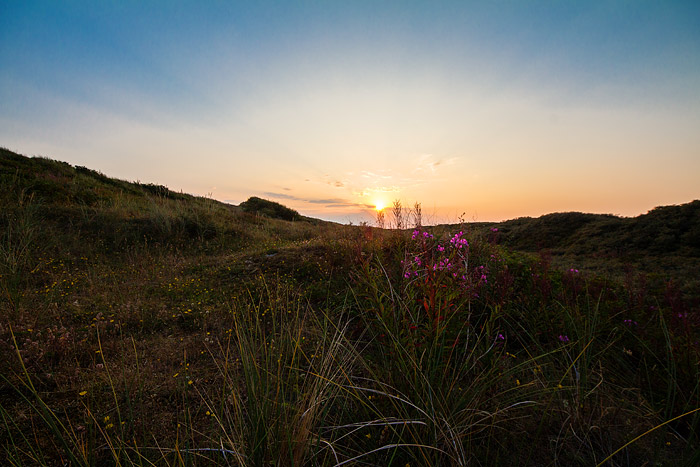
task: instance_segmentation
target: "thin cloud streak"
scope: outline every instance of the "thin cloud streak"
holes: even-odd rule
[[[431,154],[421,155],[417,167],[412,171],[413,173],[420,172],[426,172],[435,173],[438,169],[450,166],[456,163],[458,159],[457,157],[452,157],[443,159],[439,159],[435,160],[434,156]]]
[[[353,202],[347,199],[333,198],[318,198],[300,197],[282,193],[270,192],[264,192],[262,196],[278,199],[282,199],[307,203],[314,205],[322,205],[326,207],[339,208],[337,207],[348,208],[360,208],[365,209],[372,208],[375,206],[370,204]]]

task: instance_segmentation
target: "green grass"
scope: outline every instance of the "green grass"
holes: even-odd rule
[[[538,218],[521,218],[498,223],[477,223],[474,228],[498,242],[512,249],[540,254],[561,269],[577,268],[591,274],[601,274],[621,280],[634,280],[639,272],[643,272],[649,287],[664,288],[669,279],[695,300],[700,299],[700,199],[683,205],[658,207],[641,216],[630,218],[623,218],[611,215],[587,214],[573,212],[549,214]],[[490,232],[495,227],[498,232]]]
[[[413,465],[698,465],[700,448],[700,335],[694,278],[669,284],[661,274],[632,268],[627,275],[595,270],[504,246],[505,240],[482,226],[446,226],[403,231],[346,226],[294,217],[294,222],[276,218],[280,207],[256,201],[263,211],[249,212],[208,199],[173,192],[165,187],[114,180],[92,170],[40,158],[28,159],[5,150],[0,155],[0,352],[0,458],[6,465]],[[677,252],[679,261],[696,261]]]

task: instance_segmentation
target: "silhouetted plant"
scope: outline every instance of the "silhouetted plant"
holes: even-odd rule
[[[421,203],[415,202],[413,207],[411,211],[411,215],[413,222],[413,227],[419,230],[422,226],[422,208]]]
[[[385,213],[384,209],[383,209],[376,211],[376,223],[379,228],[383,229],[385,225]]]
[[[392,204],[392,214],[394,221],[394,225],[397,230],[402,230],[404,227],[404,215],[402,205],[400,199],[395,199]]]

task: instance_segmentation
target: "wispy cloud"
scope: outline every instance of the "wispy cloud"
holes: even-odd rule
[[[344,200],[336,198],[332,198],[330,199],[307,199],[304,201],[314,204],[343,204],[349,202],[346,200]]]
[[[283,193],[269,192],[264,192],[262,196],[278,199],[290,200],[317,205],[321,205],[325,207],[340,208],[360,208],[362,209],[373,208],[373,205],[364,203],[358,203],[350,200],[339,198],[323,198],[301,197],[291,195]]]
[[[361,173],[361,177],[370,179],[374,180],[383,179],[385,180],[390,179],[393,177],[391,173],[388,172],[390,171],[381,171],[385,173],[379,173],[368,171],[362,171]]]
[[[458,161],[457,157],[446,157],[438,158],[431,154],[425,154],[408,159],[406,164],[394,170],[379,168],[372,170],[349,171],[342,173],[323,173],[311,178],[307,178],[303,180],[313,186],[304,190],[311,189],[317,196],[306,194],[295,194],[290,184],[285,183],[260,194],[263,197],[281,202],[288,202],[296,208],[306,208],[312,211],[328,209],[366,212],[374,207],[377,200],[389,200],[411,195],[411,191],[420,186],[440,181],[445,169]]]
[[[295,196],[287,194],[281,193],[269,192],[265,192],[261,194],[264,195],[262,196],[280,199],[295,200],[301,200]]]
[[[383,169],[370,171],[366,170],[362,171],[357,174],[348,173],[347,176],[355,181],[350,187],[352,194],[361,198],[379,196],[383,194],[392,194],[401,193],[419,186],[439,181],[445,168],[453,165],[458,161],[458,157],[437,157],[432,154],[425,154],[412,158],[407,158],[410,162],[396,170],[387,170]]]
[[[447,158],[442,158],[436,159],[434,155],[430,154],[424,154],[419,157],[416,166],[412,172],[415,173],[424,173],[426,172],[434,174],[438,169],[438,168],[445,167],[452,165],[459,159],[455,157]]]
[[[316,206],[321,206],[330,208],[367,209],[373,208],[377,199],[389,199],[409,195],[417,187],[439,181],[446,168],[456,163],[459,159],[455,157],[437,157],[431,153],[421,155],[407,156],[405,164],[394,169],[378,168],[367,170],[350,171],[342,173],[322,172],[315,177],[303,180],[315,185],[314,192],[320,194],[326,194],[330,196],[301,196],[295,195],[284,185],[271,191],[265,192],[264,196],[279,200],[286,200]]]
[[[345,187],[346,182],[340,179],[335,178],[330,176],[331,175],[326,174],[324,177],[324,183],[326,184],[337,188],[341,188]]]
[[[354,192],[355,195],[363,197],[375,195],[383,193],[398,193],[402,190],[399,186],[382,186],[378,187],[368,187]]]

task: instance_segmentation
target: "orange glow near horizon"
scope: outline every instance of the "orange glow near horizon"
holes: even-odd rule
[[[138,180],[237,205],[253,195],[278,202],[306,216],[343,223],[372,223],[383,209],[389,217],[397,199],[406,211],[421,203],[422,224],[501,220],[569,211],[637,216],[659,206],[687,203],[700,197],[700,60],[700,36],[696,2],[645,2],[572,2],[557,8],[537,7],[518,1],[494,8],[490,2],[455,2],[437,9],[429,2],[323,2],[307,2],[272,12],[260,2],[210,2],[168,10],[135,2],[49,2],[40,9],[31,2],[4,2],[0,35],[0,59],[0,146],[25,155],[39,155],[82,166],[125,180]]]

